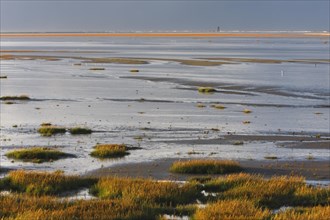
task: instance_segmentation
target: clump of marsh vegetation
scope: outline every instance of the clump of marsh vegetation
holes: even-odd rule
[[[101,68],[97,67],[98,68],[91,68],[88,70],[96,71],[105,70],[105,68]]]
[[[168,205],[187,204],[193,202],[200,197],[200,193],[197,186],[195,184],[189,183],[180,186],[178,183],[172,182],[161,182],[148,179],[121,178],[115,177],[109,177],[107,178],[101,178],[97,184],[92,188],[91,192],[95,195],[101,198],[105,199],[109,199],[118,198],[132,200],[139,204],[156,204],[170,206]]]
[[[39,133],[43,136],[51,136],[57,134],[62,134],[66,133],[66,128],[57,126],[49,125],[45,125],[47,126],[41,126],[38,130]]]
[[[244,108],[243,113],[248,114],[252,112],[250,109],[245,109]]]
[[[231,144],[236,145],[243,145],[245,143],[242,141],[235,141]]]
[[[49,122],[44,122],[39,125],[41,126],[49,126],[53,125]]]
[[[273,160],[275,160],[279,158],[276,156],[271,155],[263,157],[266,159]]]
[[[214,203],[210,204],[203,209],[199,208],[194,215],[194,219],[202,220],[219,219],[268,219],[271,214],[270,210],[259,208],[261,207],[256,207],[252,201],[244,200],[224,200]]]
[[[164,214],[181,216],[185,215],[197,220],[210,219],[254,219],[273,220],[296,219],[300,220],[311,219],[328,219],[330,212],[329,198],[330,188],[308,186],[303,177],[292,177],[284,176],[265,179],[261,176],[241,173],[214,178],[208,177],[196,178],[184,183],[165,181],[157,181],[150,179],[115,177],[108,177],[99,179],[85,178],[74,176],[65,176],[62,172],[58,171],[52,173],[19,171],[11,171],[8,176],[0,180],[0,190],[8,190],[20,192],[20,194],[12,193],[8,195],[0,194],[0,215],[2,219],[81,219],[85,220],[94,219],[164,219]],[[98,197],[98,199],[88,200],[68,200],[48,195],[55,195],[70,190],[75,190],[81,187],[89,187],[92,194]],[[286,210],[278,212],[273,210],[283,206],[290,207]],[[197,200],[205,203],[206,207],[197,207]]]
[[[200,159],[200,160],[178,161],[174,162],[170,168],[170,172],[178,173],[197,174],[224,174],[229,173],[240,172],[242,169],[238,162],[227,160],[212,160]]]
[[[216,89],[212,87],[199,87],[198,90],[199,93],[202,93],[207,94],[216,92]]]
[[[55,195],[61,193],[65,191],[74,190],[78,189],[82,187],[88,187],[96,183],[95,179],[87,178],[83,178],[76,176],[68,176],[64,175],[62,171],[56,171],[51,173],[47,172],[26,171],[22,170],[18,170],[9,172],[8,176],[0,180],[4,184],[0,184],[5,189],[25,193],[32,195]]]
[[[91,152],[91,156],[103,159],[108,158],[115,158],[122,157],[129,154],[130,153],[126,151],[128,150],[126,146],[127,145],[119,144],[100,144],[95,146],[93,151]]]
[[[304,178],[300,177],[286,177],[288,176],[273,177],[269,179],[265,179],[258,175],[253,175],[241,173],[239,174],[233,174],[229,175],[225,178],[217,178],[204,183],[204,187],[205,191],[220,192],[217,196],[216,200],[220,200],[237,199],[242,200],[246,199],[252,201],[260,207],[274,208],[278,208],[282,206],[301,206],[324,205],[329,204],[330,188],[318,188],[306,185]]]
[[[72,127],[74,128],[70,128],[69,131],[72,135],[83,134],[91,134],[92,132],[92,130],[88,128],[78,127]]]
[[[69,157],[73,157],[73,155],[65,153],[55,149],[46,147],[32,147],[34,148],[25,149],[21,149],[12,151],[5,154],[8,158],[11,158],[28,162],[40,163],[45,162],[49,162],[63,158]]]
[[[327,206],[318,206],[305,208],[301,207],[296,208],[292,208],[280,213],[277,214],[271,219],[276,220],[282,220],[293,219],[297,220],[316,219],[320,219],[318,220],[325,219],[329,219],[330,213],[330,207],[329,205]]]
[[[201,103],[199,103],[195,105],[197,106],[195,107],[201,108],[205,108],[207,106]]]
[[[218,104],[214,104],[210,106],[213,108],[222,110],[226,108],[225,106]]]
[[[22,101],[26,100],[30,100],[29,96],[25,95],[22,95],[18,96],[4,96],[0,97],[0,100],[7,101],[18,100],[22,100]]]
[[[12,101],[5,101],[4,104],[11,105],[16,103]]]

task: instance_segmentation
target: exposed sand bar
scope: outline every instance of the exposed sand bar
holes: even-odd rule
[[[214,33],[181,33],[177,32],[175,33],[0,33],[0,37],[4,38],[9,37],[190,37],[188,38],[195,37],[201,38],[204,37],[236,37],[257,38],[293,38],[316,37],[329,37],[330,33],[291,33],[234,33],[230,32]]]

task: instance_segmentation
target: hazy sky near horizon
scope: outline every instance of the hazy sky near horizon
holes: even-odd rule
[[[177,1],[173,0],[165,1],[156,0],[152,1],[139,1],[62,0],[0,0],[0,26],[1,32],[20,31],[48,31],[52,32],[61,31],[169,31],[177,30],[204,31],[215,30],[219,25],[222,30],[294,30],[329,31],[329,0],[236,0],[202,1]]]

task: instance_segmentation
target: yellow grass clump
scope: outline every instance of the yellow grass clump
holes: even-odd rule
[[[41,126],[38,130],[39,133],[43,136],[51,136],[57,134],[62,134],[66,133],[66,128],[62,127],[54,126],[50,125],[52,126]]]
[[[73,156],[73,155],[62,152],[55,149],[44,147],[32,147],[34,148],[16,150],[6,153],[7,158],[11,158],[25,161],[32,162],[40,163],[49,161],[58,160],[58,159]]]
[[[179,184],[172,182],[162,182],[156,181],[149,179],[138,179],[126,178],[111,177],[100,179],[98,183],[94,187],[91,192],[101,198],[105,198],[112,199],[116,198],[129,199],[134,201],[140,204],[155,204],[153,203],[164,205],[186,204],[192,202],[193,202],[199,197],[200,193],[197,189],[196,185],[188,183],[181,186]]]
[[[213,108],[222,110],[226,108],[225,106],[218,104],[214,104],[210,106]]]
[[[61,201],[53,197],[49,197],[43,196],[39,197],[22,195],[4,196],[0,196],[0,216],[2,219],[29,220],[35,219],[50,220],[70,220],[74,219],[89,220],[93,219],[102,220],[135,219],[156,219],[159,214],[158,213],[157,207],[142,206],[129,200],[120,200],[116,199],[110,200],[78,200],[74,201],[64,200]]]
[[[233,174],[223,178],[219,178],[205,183],[205,190],[209,190],[215,192],[222,192],[218,195],[218,199],[222,200],[229,199],[246,199],[251,200],[262,207],[274,208],[278,208],[282,206],[293,206],[298,205],[302,206],[319,205],[325,205],[330,203],[330,187],[324,188],[318,188],[306,185],[304,178],[300,177],[286,177],[288,176],[273,177],[269,179],[264,179],[257,175],[241,174]]]
[[[204,208],[198,208],[193,218],[200,220],[222,220],[245,219],[268,219],[271,213],[269,210],[256,207],[253,202],[246,200],[227,200],[223,201],[220,201],[209,205]]]
[[[227,160],[210,160],[200,159],[198,160],[180,161],[174,162],[170,168],[170,171],[176,173],[198,174],[222,174],[238,172],[242,170],[238,162]]]
[[[96,181],[88,178],[80,178],[77,176],[68,176],[64,175],[62,171],[56,171],[51,173],[47,172],[42,172],[30,171],[18,170],[16,171],[11,171],[8,176],[1,180],[5,184],[0,184],[3,188],[7,188],[11,190],[19,192],[24,192],[33,195],[51,195],[58,194],[65,191],[78,189],[78,188],[92,185]]]
[[[325,220],[329,219],[330,215],[330,206],[328,205],[326,206],[318,206],[306,208],[293,208],[283,212],[281,212],[275,215],[272,219],[275,220],[285,220],[289,219],[300,220]]]
[[[216,89],[212,87],[199,87],[198,90],[199,93],[205,93],[206,94],[216,92]]]
[[[127,149],[126,145],[120,144],[100,144],[95,146],[93,151],[91,152],[91,156],[101,158],[111,158],[122,157],[129,154],[127,151]]]

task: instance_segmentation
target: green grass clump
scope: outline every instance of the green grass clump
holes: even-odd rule
[[[91,191],[93,194],[101,198],[113,199],[116,198],[127,199],[132,200],[139,204],[153,204],[168,205],[187,204],[193,202],[201,195],[196,185],[188,183],[181,186],[174,182],[161,182],[148,179],[121,178],[115,177],[110,177],[108,178],[101,178]]]
[[[201,159],[203,160],[198,160],[180,161],[174,162],[170,168],[170,172],[178,173],[197,174],[222,174],[238,172],[242,170],[242,169],[238,163],[234,161],[224,160],[205,160]]]
[[[90,186],[95,183],[95,179],[85,178],[81,178],[77,176],[68,176],[64,175],[62,171],[56,171],[51,173],[45,172],[28,171],[20,170],[11,171],[8,176],[1,180],[6,182],[5,187],[10,190],[26,193],[32,195],[53,195],[61,193],[65,191],[74,190],[82,187],[86,187]]]
[[[51,136],[57,134],[62,134],[66,133],[66,128],[62,127],[54,126],[41,126],[38,130],[39,133],[43,136]]]
[[[73,155],[62,152],[51,148],[41,147],[33,147],[35,148],[23,149],[17,150],[6,153],[6,157],[11,158],[30,162],[34,162],[38,163],[47,162],[60,159],[63,158],[73,156]]]
[[[22,96],[4,96],[0,97],[0,100],[6,101],[15,100],[30,100],[30,99],[29,97],[25,95],[20,95]]]
[[[203,220],[219,220],[248,219],[268,219],[272,213],[267,209],[262,209],[255,206],[253,202],[245,200],[227,200],[225,201],[219,201],[215,203],[209,205],[204,208],[198,208],[194,216],[194,219]]]
[[[198,90],[199,93],[211,93],[216,92],[216,89],[212,87],[199,87]]]
[[[120,144],[99,144],[94,147],[94,151],[91,152],[91,156],[100,158],[104,159],[105,158],[113,158],[122,157],[129,154],[127,151],[127,149],[126,145]]]
[[[70,128],[69,131],[72,135],[81,134],[91,134],[92,132],[92,130],[88,128],[76,127],[72,128]]]

